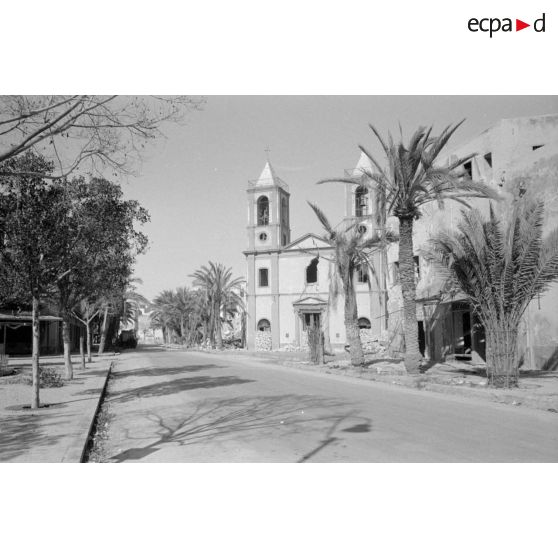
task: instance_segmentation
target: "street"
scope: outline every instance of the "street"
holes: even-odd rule
[[[215,354],[164,350],[154,347],[123,354],[118,361],[106,398],[110,418],[104,452],[107,460],[113,462],[502,462],[556,462],[558,458],[558,416],[552,413],[477,400],[467,400],[448,395],[424,392],[350,378],[285,368],[236,353]]]

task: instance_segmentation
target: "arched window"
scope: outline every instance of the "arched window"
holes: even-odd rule
[[[260,319],[257,325],[257,330],[263,332],[269,332],[271,328],[269,320],[265,319]]]
[[[359,217],[369,215],[368,198],[368,192],[367,188],[363,186],[359,186],[355,192],[355,216]]]
[[[312,259],[311,263],[307,266],[306,271],[306,284],[313,284],[318,282],[318,272],[317,268],[318,266],[319,260],[316,256],[316,258]]]
[[[362,317],[358,319],[358,325],[359,329],[371,329],[371,325],[370,320],[364,317]]]
[[[259,226],[264,225],[269,225],[269,199],[265,196],[261,196],[257,201],[257,223]]]

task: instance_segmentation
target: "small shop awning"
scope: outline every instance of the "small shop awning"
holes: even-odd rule
[[[27,326],[28,325],[30,326],[32,322],[32,316],[30,312],[23,312],[18,314],[12,314],[0,313],[0,326],[15,327]],[[44,322],[63,321],[60,317],[48,315],[39,315],[39,321]]]

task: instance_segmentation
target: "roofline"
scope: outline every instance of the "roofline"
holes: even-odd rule
[[[319,240],[323,242],[327,242],[329,245],[329,247],[332,247],[331,243],[330,243],[326,240],[324,238],[320,237],[315,233],[309,232],[311,233],[306,233],[303,235],[299,237],[284,247],[284,248],[288,248],[293,245],[307,238],[311,237]]]
[[[309,253],[310,250],[334,250],[333,246],[325,246],[327,247],[305,248],[296,248],[287,250],[283,247],[278,249],[271,248],[262,250],[249,250],[241,252],[246,256],[251,255],[259,255],[281,253],[293,253],[297,252],[304,253]]]

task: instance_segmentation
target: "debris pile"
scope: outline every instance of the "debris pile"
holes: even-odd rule
[[[257,331],[255,341],[255,351],[271,351],[272,347],[272,339],[270,331]]]

